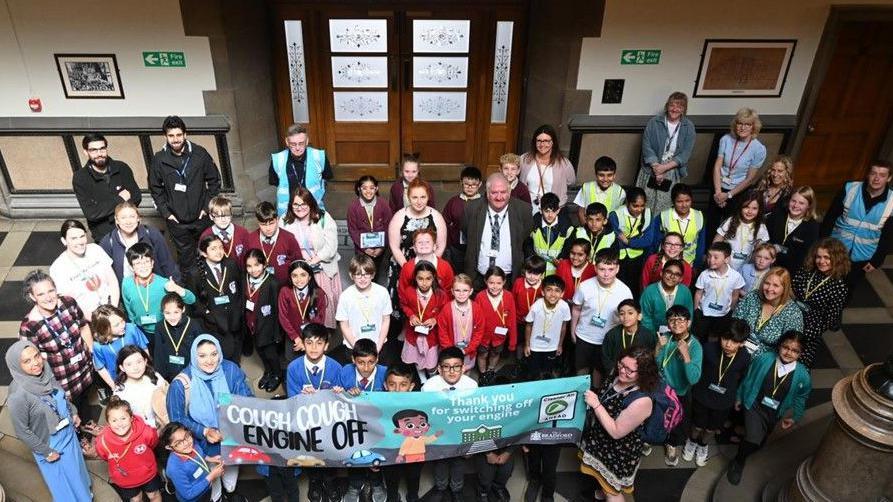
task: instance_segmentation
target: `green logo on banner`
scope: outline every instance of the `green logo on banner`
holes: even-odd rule
[[[563,400],[558,400],[551,403],[547,405],[545,410],[546,414],[551,415],[559,414],[564,411],[568,407],[568,403]]]

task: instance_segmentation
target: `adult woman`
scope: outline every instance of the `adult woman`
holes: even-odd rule
[[[843,311],[848,295],[848,289],[845,281],[851,265],[847,250],[839,240],[829,237],[821,240],[811,247],[802,267],[793,277],[792,287],[803,313],[804,321],[804,343],[800,361],[809,369],[813,366],[822,334],[826,331],[839,329]]]
[[[115,221],[116,229],[108,233],[101,241],[99,245],[112,260],[112,267],[119,282],[125,277],[133,276],[133,272],[125,256],[126,251],[134,244],[138,242],[144,242],[152,246],[154,253],[154,264],[153,271],[157,274],[172,279],[179,284],[181,278],[181,274],[163,235],[156,228],[140,224],[140,216],[137,206],[129,202],[124,202],[115,207]]]
[[[223,359],[219,342],[211,335],[201,334],[192,343],[190,365],[174,378],[170,385],[167,398],[167,410],[170,421],[183,423],[191,432],[205,454],[211,456],[219,455],[221,442],[223,437],[219,429],[217,410],[218,396],[226,393],[244,396],[254,396],[248,385],[245,373],[233,362]],[[229,465],[224,469],[223,484],[225,491],[230,493],[234,492],[238,477],[238,465]],[[188,403],[185,396],[184,383],[189,384],[190,392]]]
[[[690,264],[683,259],[684,240],[681,234],[677,232],[669,232],[664,235],[659,251],[649,256],[646,260],[643,266],[641,278],[641,287],[643,291],[650,284],[660,281],[662,277],[662,270],[667,261],[672,260],[681,260],[684,268],[681,283],[690,286],[692,279],[692,268]]]
[[[775,245],[777,251],[775,264],[787,268],[793,275],[803,264],[802,258],[819,237],[820,227],[815,213],[816,199],[813,189],[808,186],[801,186],[792,191],[787,202],[787,211],[776,210],[768,218],[766,224],[771,242]]]
[[[327,212],[320,209],[313,195],[303,186],[299,186],[294,191],[291,198],[291,208],[282,218],[281,227],[293,234],[298,242],[305,260],[313,268],[315,281],[325,294],[329,305],[337,305],[342,289],[338,265],[340,258],[338,251],[337,225],[333,217]],[[327,309],[325,325],[330,328],[335,328],[334,309]]]
[[[765,213],[766,217],[773,212],[776,207],[784,208],[786,200],[790,195],[793,190],[793,165],[792,160],[789,156],[783,155],[778,155],[773,160],[769,168],[763,174],[757,185],[756,190],[763,198]]]
[[[38,348],[30,342],[19,340],[14,343],[6,353],[6,363],[13,380],[10,386],[7,402],[16,434],[31,450],[40,471],[55,502],[69,501],[86,502],[92,500],[90,479],[75,430],[81,424],[77,410],[66,398],[47,362],[42,357]]]
[[[758,288],[745,295],[736,308],[733,317],[741,319],[750,325],[751,333],[744,345],[754,358],[765,352],[774,350],[781,335],[790,330],[803,331],[803,317],[800,309],[794,300],[790,273],[782,267],[772,267],[763,277]]]
[[[588,408],[587,423],[580,446],[582,457],[581,472],[594,477],[609,501],[624,501],[624,493],[632,493],[635,474],[639,466],[643,444],[638,427],[651,415],[652,401],[647,395],[656,388],[659,378],[658,368],[651,350],[634,345],[622,351],[617,362],[614,380],[608,378],[598,393],[588,389],[584,397]]]
[[[67,248],[53,263],[50,268],[50,274],[56,285],[58,294],[73,297],[86,318],[91,318],[93,311],[100,305],[106,304],[117,305],[120,299],[119,283],[111,266],[112,262],[99,246],[93,243],[87,243],[86,229],[82,223],[76,220],[65,220],[60,231],[62,244]]]
[[[35,270],[27,274],[24,280],[23,293],[26,300],[32,302],[33,307],[21,322],[19,337],[34,344],[46,359],[58,383],[66,393],[66,396],[84,416],[87,404],[87,391],[92,383],[93,362],[87,347],[93,347],[93,338],[89,324],[74,299],[66,296],[58,296],[55,284],[52,278],[40,270]]]
[[[672,185],[682,180],[687,174],[687,164],[694,146],[696,131],[693,123],[686,116],[688,101],[686,94],[677,91],[670,94],[665,104],[664,112],[651,118],[646,126],[642,140],[642,162],[636,182],[646,193],[648,205],[653,215],[672,206],[670,192]]]
[[[529,150],[521,158],[521,169],[520,180],[527,185],[532,203],[533,213],[539,212],[539,200],[545,193],[552,192],[558,195],[560,208],[564,208],[567,202],[567,188],[576,182],[576,174],[572,164],[561,153],[558,147],[558,136],[556,131],[551,125],[542,125],[534,131]]]
[[[757,113],[749,108],[742,108],[737,113],[731,124],[730,132],[720,139],[717,157],[714,164],[712,176],[714,192],[707,211],[707,234],[713,236],[720,222],[729,217],[735,205],[732,201],[734,197],[745,191],[755,180],[766,158],[766,147],[756,138],[762,125]]]

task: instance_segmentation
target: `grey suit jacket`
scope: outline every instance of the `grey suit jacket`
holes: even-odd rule
[[[524,258],[523,243],[533,229],[532,207],[524,201],[514,198],[510,198],[507,208],[507,214],[510,233],[510,242],[500,244],[511,246],[512,270],[505,270],[507,274],[516,274],[520,271]],[[465,257],[465,272],[473,278],[480,274],[477,272],[478,256],[480,251],[484,228],[489,206],[485,196],[470,203],[466,209],[463,221],[462,229],[465,234],[467,245]]]

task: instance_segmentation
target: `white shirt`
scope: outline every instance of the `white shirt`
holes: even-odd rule
[[[668,133],[669,144],[665,148],[665,152],[661,152],[661,162],[667,162],[674,156],[677,148],[677,143],[679,135],[678,130],[681,125],[681,120],[680,120],[672,124],[668,119],[666,122]]]
[[[786,364],[778,357],[776,360],[776,374],[778,378],[780,378],[795,370],[797,364],[797,360]]]
[[[544,193],[552,192],[553,180],[553,171],[552,166],[540,166],[535,162],[533,168],[529,171],[525,182],[529,191],[533,210],[533,214],[539,212],[539,206],[538,201]],[[541,187],[540,172],[542,172],[542,180],[544,187]]]
[[[161,376],[156,374],[158,379],[156,384],[152,384],[150,379],[145,376],[137,383],[127,381],[123,387],[117,390],[113,393],[129,403],[134,414],[139,415],[148,426],[156,427],[155,413],[152,407],[152,402],[153,394],[156,388],[164,385],[165,381]]]
[[[366,291],[361,293],[354,284],[342,292],[339,298],[335,315],[335,321],[347,321],[350,325],[352,333],[356,339],[366,338],[372,340],[377,344],[380,338],[381,325],[383,317],[392,313],[391,300],[386,288],[376,283],[372,283]],[[353,348],[345,337],[344,344],[349,348]]]
[[[77,257],[65,251],[54,261],[50,268],[49,272],[55,283],[58,294],[73,297],[83,312],[86,319],[90,319],[93,311],[100,305],[109,303],[113,289],[116,294],[119,290],[119,285],[112,269],[112,260],[102,249],[99,245],[92,243],[87,243],[83,257]]]
[[[317,373],[324,371],[326,366],[326,355],[323,355],[320,360],[316,362],[312,362],[306,357],[303,358],[305,368],[308,374],[314,374],[313,368],[316,367],[317,369]]]
[[[700,304],[695,307],[700,308],[705,316],[712,317],[722,317],[730,312],[732,295],[734,291],[745,287],[745,281],[739,272],[729,266],[726,274],[722,275],[717,271],[709,269],[701,272],[696,282],[696,289],[703,290]]]
[[[730,263],[730,267],[739,272],[744,264],[749,261],[754,248],[757,243],[753,238],[753,227],[754,223],[740,223],[737,228],[734,236],[727,236],[728,231],[730,224],[730,218],[725,220],[721,226],[717,229],[717,234],[724,238],[731,245],[732,251]],[[768,242],[770,238],[766,226],[761,223],[757,232],[757,241],[762,242]]]
[[[547,311],[544,300],[540,297],[531,307],[524,321],[532,323],[531,332],[531,352],[551,352],[557,350],[560,339],[561,328],[563,324],[571,319],[571,312],[567,302],[559,300],[553,311]]]
[[[478,383],[474,380],[464,374],[460,377],[459,381],[454,384],[449,384],[438,374],[428,379],[421,387],[421,391],[426,392],[448,391],[455,390],[473,390],[478,388]]]
[[[580,317],[576,327],[575,334],[578,338],[590,344],[601,345],[606,334],[610,329],[619,324],[617,308],[621,301],[633,298],[630,289],[620,279],[615,279],[614,283],[608,288],[603,287],[595,276],[582,282],[576,290],[573,297],[573,303],[582,307]]]
[[[486,216],[481,238],[477,269],[479,273],[484,274],[489,267],[490,259],[492,228],[492,219],[494,214],[499,214],[499,242],[500,246],[496,256],[495,265],[500,267],[507,273],[512,273],[512,256],[511,243],[510,224],[507,218],[508,206],[502,209],[502,211],[497,213],[488,204]]]

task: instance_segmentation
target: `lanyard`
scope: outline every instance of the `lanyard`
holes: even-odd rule
[[[223,291],[227,272],[227,269],[220,264],[222,271],[220,280],[216,288],[214,285],[208,278],[206,281],[213,289],[217,291],[218,295],[223,295]]]
[[[814,287],[812,287],[812,283],[813,279],[817,274],[813,273],[807,281],[806,289],[804,293],[803,299],[808,300],[812,294],[816,292],[820,288],[830,279],[830,276],[827,276],[822,280]]]
[[[751,242],[751,237],[753,234],[753,225],[757,225],[757,222],[753,222],[749,224],[742,222],[741,223],[736,230],[736,234],[735,238],[737,242],[739,252],[744,253]]]
[[[545,187],[544,176],[547,169],[549,169],[550,165],[547,165],[544,169],[540,169],[539,164],[535,162],[538,174],[539,174],[540,185],[538,189],[540,195],[545,194]]]
[[[310,299],[310,295],[307,295],[305,304],[303,310],[301,307],[301,300],[299,299],[299,295],[296,289],[292,287],[294,296],[296,303],[296,308],[300,316],[301,323],[306,320],[306,314],[309,308]]]
[[[677,352],[678,348],[678,343],[680,342],[676,342],[676,344],[667,356],[663,359],[662,364],[662,368],[666,368],[666,367],[672,359],[673,355]]]
[[[777,381],[778,371],[778,362],[777,359],[774,366],[773,377],[773,389],[771,395],[772,398],[774,398],[777,392],[777,391],[787,378],[793,371],[787,373],[782,377],[780,381]]]
[[[55,340],[65,349],[70,349],[72,346],[72,341],[70,333],[67,340],[62,340],[62,333],[56,331],[50,324],[50,320],[53,316],[49,318],[46,317],[41,314],[43,318],[45,326]],[[58,319],[64,333],[68,332],[62,318],[61,311],[57,305],[55,315]]]
[[[173,337],[172,337],[168,328],[168,323],[166,322],[163,323],[167,335],[175,351],[175,355],[179,355],[179,349],[185,336],[188,331],[191,320],[192,319],[187,317],[187,321],[181,333],[178,341],[174,343]]]
[[[574,292],[578,289],[580,284],[582,280],[583,275],[586,268],[587,263],[580,271],[580,272],[579,276],[574,276],[573,271],[574,273],[573,266],[571,269],[571,275],[574,280]]]
[[[262,279],[258,283],[256,287],[252,289],[252,286],[250,278],[246,280],[247,284],[246,289],[248,293],[248,300],[252,300],[253,298],[258,292],[269,276],[265,271]]]
[[[460,341],[464,342],[468,339],[467,335],[469,326],[472,322],[472,316],[467,315],[471,310],[471,306],[469,305],[469,309],[466,311],[460,311],[464,320],[463,324],[459,324],[460,332]],[[458,311],[458,303],[454,303]],[[471,302],[465,302],[468,304]]]
[[[773,318],[777,315],[776,314],[786,306],[786,303],[778,305],[769,316],[764,319],[763,320],[762,311],[760,317],[757,321],[755,327],[757,332],[761,331],[764,326]]]
[[[49,399],[45,396],[40,396],[40,400],[45,404],[51,408],[51,409],[60,421],[62,420],[62,416],[59,412],[59,409],[54,399]],[[51,396],[54,394],[50,394]]]
[[[542,335],[545,338],[551,327],[555,313],[557,312],[557,303],[554,308],[550,310],[545,307],[545,302],[543,303],[544,319]]]
[[[186,174],[188,165],[191,159],[191,155],[187,155],[185,160],[181,169],[177,169],[180,178],[184,183],[185,185],[186,178]]]
[[[528,312],[532,305],[533,301],[537,298],[539,286],[535,287],[536,288],[531,288],[525,287],[525,296]],[[532,299],[529,293],[532,289],[533,293]]]
[[[227,250],[225,250],[225,255],[226,257],[230,257],[233,249],[235,239],[233,235],[230,239],[230,241],[229,246]]]
[[[134,442],[129,442],[124,450],[119,454],[115,453],[113,458],[113,452],[108,446],[105,440],[104,436],[101,436],[101,441],[103,446],[109,453],[109,459],[114,461],[116,470],[123,476],[126,476],[127,474],[125,470],[121,468],[120,463],[129,451],[133,443]]]
[[[304,369],[307,380],[316,390],[320,390],[322,388],[322,384],[324,380],[324,377],[326,369],[326,365],[324,363],[319,374],[319,386],[314,385],[311,378],[311,375],[307,368],[306,364],[304,364]]]
[[[199,455],[193,449],[193,453],[197,454],[193,457],[192,455],[184,456],[181,454],[177,454],[182,458],[184,458],[198,465],[202,469],[206,472],[210,473],[211,470],[207,462]]]
[[[602,297],[601,292],[603,289],[599,283],[597,284],[596,299],[598,308],[597,311],[599,319],[604,319],[602,316],[602,311],[604,306],[610,297],[612,292],[610,287],[603,290],[606,292],[603,300]]]
[[[670,150],[671,145],[673,140],[676,136],[678,132],[679,128],[681,124],[681,118],[677,123],[674,129],[672,134],[668,136],[667,140],[665,144],[665,149],[664,153],[668,153]]]
[[[261,249],[265,257],[265,262],[270,263],[269,259],[275,249],[278,239],[279,235],[277,231],[276,237],[271,244],[270,250],[268,253],[265,249],[265,245],[264,238],[260,236],[260,241]]]
[[[590,262],[594,262],[597,252],[599,248],[600,242],[604,236],[604,232],[598,234],[597,236],[587,230],[587,231],[591,245],[590,254]]]
[[[674,303],[675,297],[678,291],[678,284],[676,285],[671,293],[665,294],[664,291],[663,284],[659,285],[659,290],[664,300],[666,309],[668,309],[675,304]]]
[[[687,234],[687,230],[691,223],[691,219],[690,217],[685,220],[685,228],[683,229],[681,225],[682,218],[675,218],[674,220],[676,223],[678,232],[683,236],[683,242],[685,245],[685,239]]]
[[[137,281],[134,276],[136,289],[140,301],[144,308],[145,312],[150,312],[149,306],[150,302],[150,295],[149,286],[154,278],[154,273],[152,273],[146,282],[145,286],[141,286],[140,281]],[[140,292],[141,287],[145,288],[146,292],[146,297],[144,301],[142,295]]]
[[[730,359],[728,364],[726,366],[724,371],[723,368],[723,363],[725,355],[722,351],[721,354],[721,359],[720,357],[718,376],[717,384],[721,384],[724,377],[727,373],[733,363],[734,360],[738,353],[733,354]]]
[[[424,320],[424,314],[427,308],[433,298],[434,293],[432,288],[430,297],[426,300],[424,305],[422,305],[421,296],[421,292],[417,292],[417,300],[418,314],[418,318],[420,322]]]
[[[630,214],[627,215],[628,233],[628,237],[634,237],[633,233],[636,226],[638,226],[639,222],[643,215],[633,218]]]
[[[787,217],[784,229],[784,235],[783,239],[782,244],[785,244],[790,233],[794,231],[800,224],[803,220],[793,220],[789,217]],[[791,226],[791,222],[796,222],[796,225]]]
[[[630,335],[629,342],[627,342],[626,336],[627,334],[624,328],[621,331],[621,335],[622,345],[623,349],[626,349],[628,345],[632,345],[632,344],[637,333],[635,332]]]
[[[503,308],[503,296],[500,292],[499,301],[496,305],[493,305],[492,298],[487,292],[492,308],[500,320],[500,326],[505,327],[506,325],[505,321],[506,315]]]
[[[731,180],[733,172],[737,164],[741,159],[748,149],[753,139],[749,139],[744,148],[736,159],[735,152],[737,148],[738,140],[735,141],[731,155],[728,173],[728,178]]]
[[[370,232],[374,232],[374,206],[368,207],[370,206],[365,206],[365,210],[369,224],[370,228]]]
[[[727,275],[723,278],[722,282],[718,283],[714,289],[714,298],[717,304],[722,305],[726,289],[726,285],[728,281],[728,272]]]

